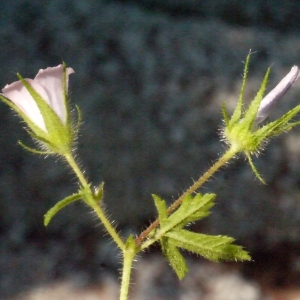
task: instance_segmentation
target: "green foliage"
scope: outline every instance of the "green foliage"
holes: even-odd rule
[[[231,260],[250,260],[248,253],[239,246],[233,245],[234,239],[226,236],[214,236],[196,233],[190,231],[182,228],[189,224],[205,217],[209,214],[209,209],[214,205],[215,194],[196,194],[194,197],[187,195],[178,209],[168,217],[166,203],[160,197],[153,195],[156,207],[159,215],[160,227],[155,233],[153,238],[160,241],[162,252],[180,279],[184,278],[188,270],[185,260],[180,252],[179,248],[198,254],[212,261]]]
[[[35,149],[30,147],[26,145],[21,141],[18,141],[18,144],[22,147],[29,152],[36,154],[45,155],[49,155],[54,154],[53,152],[48,150],[44,151]],[[31,133],[29,132],[30,135],[35,138],[35,136]]]
[[[162,237],[160,241],[164,257],[168,260],[171,266],[176,273],[178,277],[180,280],[184,278],[188,271],[189,270],[186,263],[185,259],[180,252],[177,246],[175,246],[172,242],[170,238],[168,238]]]
[[[214,236],[193,232],[185,228],[190,224],[208,216],[211,208],[214,204],[215,194],[193,194],[218,170],[239,153],[245,154],[255,175],[264,182],[252,161],[252,155],[257,154],[269,138],[289,130],[300,123],[300,121],[291,121],[300,111],[300,104],[276,120],[263,125],[259,125],[269,116],[270,108],[282,97],[298,78],[300,74],[299,68],[294,66],[289,74],[263,99],[270,70],[268,69],[257,93],[247,109],[244,108],[244,96],[250,59],[250,53],[246,60],[242,86],[237,105],[230,118],[224,103],[222,109],[224,120],[223,137],[229,146],[227,151],[196,181],[168,208],[165,201],[158,196],[153,195],[159,217],[135,239],[131,234],[124,244],[124,241],[106,215],[100,204],[103,198],[103,190],[104,182],[92,190],[92,184],[88,182],[74,158],[72,145],[78,133],[81,121],[81,112],[77,106],[77,124],[72,124],[70,116],[70,110],[67,92],[67,84],[68,76],[66,67],[63,63],[63,75],[62,82],[63,102],[66,114],[66,120],[57,114],[52,102],[46,101],[33,87],[28,81],[18,74],[20,80],[31,96],[42,116],[42,123],[36,120],[36,114],[29,113],[2,94],[0,99],[14,110],[28,125],[27,129],[32,138],[38,141],[43,151],[31,148],[21,143],[22,147],[36,154],[57,154],[65,158],[78,178],[78,182],[80,187],[78,192],[60,201],[45,214],[44,223],[46,227],[52,219],[63,207],[77,200],[83,200],[93,210],[123,254],[123,269],[120,296],[120,300],[127,300],[132,266],[135,255],[157,241],[160,242],[163,254],[181,280],[189,270],[181,251],[185,250],[202,256],[207,259],[217,262],[224,260],[229,261],[235,260],[243,261],[251,259],[249,255],[241,246],[235,245],[232,237],[218,235]]]
[[[210,260],[218,262],[222,260],[230,261],[235,260],[235,261],[240,260],[240,261],[247,260],[251,259],[247,252],[243,250],[241,246],[233,245],[234,239],[230,237],[218,235],[215,236],[196,233],[183,229],[179,230],[170,231],[164,235],[169,238],[169,242],[174,246],[179,247],[200,255]]]
[[[214,204],[213,200],[217,196],[214,194],[208,194],[202,195],[199,193],[194,197],[188,195],[185,197],[181,205],[173,214],[168,217],[166,207],[165,201],[154,195],[153,196],[157,210],[158,210],[161,227],[161,231],[166,232],[174,228],[178,229],[182,228],[190,223],[201,219],[210,214],[209,210]]]
[[[44,225],[47,226],[50,222],[53,217],[63,208],[69,204],[73,202],[81,199],[81,194],[79,193],[75,193],[77,194],[74,194],[65,198],[57,203],[50,209],[47,212],[44,216]]]

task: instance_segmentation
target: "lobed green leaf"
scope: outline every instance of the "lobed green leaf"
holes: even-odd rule
[[[166,202],[158,196],[154,194],[152,194],[153,200],[154,198],[155,205],[157,209],[159,217],[159,219],[161,227],[163,227],[167,224],[166,223],[168,216]]]
[[[170,243],[168,238],[162,238],[161,241],[162,251],[164,256],[168,261],[180,280],[183,279],[189,270],[186,263],[185,259],[180,252],[177,247]]]
[[[179,229],[183,227],[192,222],[194,222],[203,218],[209,214],[209,209],[214,205],[213,201],[216,196],[215,194],[207,194],[203,195],[199,193],[194,197],[190,196],[192,195],[187,195],[183,201],[180,207],[171,215],[169,217],[162,225],[161,223],[161,229],[163,232],[167,232],[175,228]]]
[[[239,260],[242,261],[251,259],[248,253],[240,246],[232,244],[234,240],[233,238],[225,236],[215,236],[207,235],[196,233],[182,229],[177,231],[171,231],[166,233],[165,236],[169,238],[168,243],[176,247],[179,247],[200,255],[207,259],[218,262],[222,260],[230,261],[235,260],[235,261]]]

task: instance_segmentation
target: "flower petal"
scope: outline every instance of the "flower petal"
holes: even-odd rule
[[[60,66],[45,69],[41,69],[33,80],[33,84],[37,84],[42,86],[47,96],[41,95],[59,117],[65,125],[66,124],[67,118],[67,113],[65,105],[64,93],[63,88],[63,65],[58,65]],[[68,81],[70,73],[71,75],[75,71],[71,68],[67,68],[66,71],[67,80],[67,84],[66,88],[68,91]]]
[[[10,100],[26,114],[31,120],[33,122],[38,126],[45,131],[47,131],[46,128],[42,115],[36,103],[28,91],[24,86],[21,81],[16,81],[9,85],[6,85],[2,90],[4,96]],[[28,79],[29,82],[31,83],[32,80]]]
[[[298,78],[300,75],[300,71],[298,67],[297,66],[293,66],[291,70],[279,83],[279,84],[264,97],[260,104],[255,121],[256,125],[264,121],[269,115],[272,109],[275,105],[286,93]]]

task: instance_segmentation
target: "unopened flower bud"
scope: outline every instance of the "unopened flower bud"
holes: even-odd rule
[[[269,116],[271,111],[273,108],[277,103],[286,93],[298,78],[300,74],[300,70],[297,66],[293,66],[290,72],[280,81],[278,85],[265,96],[261,102],[259,107],[255,121],[256,125],[262,122]]]

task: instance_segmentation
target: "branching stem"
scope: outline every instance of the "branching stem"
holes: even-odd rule
[[[225,152],[222,157],[219,158],[210,168],[181,195],[167,210],[168,214],[170,214],[174,211],[179,207],[186,196],[193,193],[205,183],[217,170],[226,164],[229,160],[235,156],[237,152],[231,148]],[[156,228],[159,224],[159,219],[157,219],[152,223],[150,224],[148,228],[143,231],[136,239],[135,241],[137,246],[140,246],[142,243],[147,237],[152,230]]]
[[[122,279],[120,293],[120,300],[126,300],[128,299],[128,295],[130,282],[131,273],[133,261],[136,253],[135,253],[134,249],[130,248],[129,249],[125,249],[123,252],[123,262],[122,275]]]

